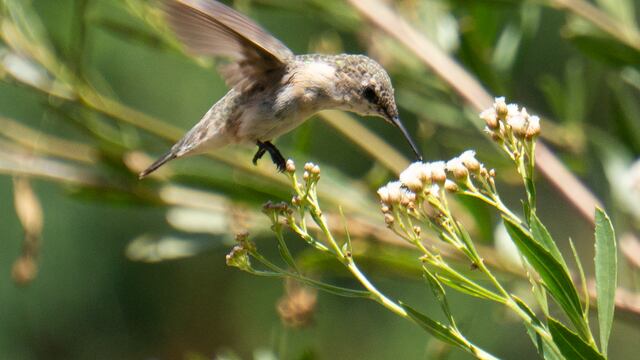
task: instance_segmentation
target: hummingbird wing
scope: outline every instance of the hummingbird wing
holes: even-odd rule
[[[220,68],[221,73],[228,85],[242,91],[246,90],[257,84],[269,81],[270,77],[282,72],[285,68],[287,63],[294,55],[290,49],[247,17],[226,6],[214,0],[169,0],[165,9],[166,14],[170,24],[177,36],[186,46],[189,51],[195,55],[224,56],[232,57],[235,61]]]

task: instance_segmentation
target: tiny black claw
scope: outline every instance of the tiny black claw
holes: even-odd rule
[[[259,141],[257,141],[258,150],[257,151],[254,156],[252,161],[254,165],[257,165],[258,160],[261,159],[267,150],[265,144]]]
[[[264,154],[268,151],[273,162],[276,166],[279,172],[283,172],[286,168],[286,160],[280,152],[275,145],[274,145],[269,141],[262,142],[260,141],[255,142],[259,148],[254,156],[253,161],[254,165],[257,165],[257,161],[262,158]]]

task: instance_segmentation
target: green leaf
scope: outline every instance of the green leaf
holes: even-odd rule
[[[458,335],[453,332],[451,328],[446,326],[439,322],[421,313],[409,306],[401,302],[400,304],[410,317],[420,326],[425,330],[437,338],[451,345],[459,347],[465,350],[468,350],[466,344],[460,339]]]
[[[539,274],[546,288],[552,296],[561,307],[578,330],[580,336],[586,339],[591,337],[589,328],[584,320],[582,307],[575,287],[568,273],[562,265],[541,245],[533,239],[531,235],[524,230],[520,225],[514,223],[507,218],[503,217],[505,226],[512,239],[521,253],[529,263]]]
[[[568,359],[601,360],[606,358],[590,345],[580,338],[577,334],[573,332],[553,318],[548,318],[548,326],[554,341],[563,355]]]
[[[582,263],[578,255],[577,251],[571,238],[569,238],[570,245],[574,258],[577,267],[580,275],[580,281],[582,286],[582,290],[585,303],[584,306],[584,315],[585,319],[588,319],[589,311],[589,294],[587,285],[586,278],[583,268]]]
[[[544,225],[537,216],[534,210],[530,214],[529,224],[531,228],[531,232],[534,239],[550,252],[553,257],[567,270],[567,266],[557,246],[557,245]]]
[[[617,255],[615,234],[613,227],[609,218],[603,210],[596,208],[595,217],[596,221],[595,234],[595,265],[598,318],[600,333],[600,345],[604,354],[607,354],[607,347],[612,325],[615,306],[615,295],[617,284]]]
[[[548,340],[543,339],[536,330],[546,331],[542,323],[533,311],[529,308],[527,304],[515,295],[511,295],[516,304],[532,319],[532,323],[524,323],[528,334],[534,343],[540,355],[547,360],[562,360],[557,356],[555,352],[551,351],[549,347],[555,347],[555,344]]]
[[[450,324],[455,324],[455,322],[447,301],[445,291],[441,283],[433,273],[425,266],[423,266],[423,274],[429,285],[429,287],[436,298],[440,304],[443,311],[448,319]]]

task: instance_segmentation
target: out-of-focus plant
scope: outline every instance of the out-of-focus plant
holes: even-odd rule
[[[320,207],[317,191],[321,173],[318,165],[307,162],[300,182],[293,160],[288,160],[286,173],[294,193],[290,203],[267,203],[263,210],[270,220],[284,266],[278,265],[265,257],[245,234],[239,237],[238,244],[227,257],[227,264],[256,275],[293,278],[308,285],[339,295],[372,299],[397,315],[414,322],[444,342],[464,350],[481,359],[495,358],[468,340],[459,328],[447,297],[446,288],[502,305],[515,314],[523,323],[541,357],[548,359],[593,359],[606,358],[608,341],[613,320],[614,300],[617,281],[617,252],[614,231],[608,216],[600,209],[596,209],[595,258],[598,318],[600,339],[598,347],[589,323],[589,298],[581,262],[574,249],[573,255],[581,280],[581,289],[573,282],[566,259],[537,215],[534,173],[536,140],[540,132],[540,119],[515,104],[506,104],[504,98],[497,98],[493,106],[479,114],[486,125],[486,131],[513,163],[522,179],[526,195],[523,218],[517,215],[502,202],[495,181],[496,173],[477,160],[474,151],[469,150],[446,162],[414,163],[401,173],[398,181],[392,181],[378,190],[385,223],[396,235],[417,250],[416,260],[420,261],[423,275],[446,317],[446,322],[440,322],[408,305],[381,292],[357,265],[348,231],[342,240],[334,236]],[[464,225],[450,205],[452,195],[472,197],[485,203],[499,213],[529,275],[535,306],[512,294],[485,263]],[[348,270],[365,290],[357,290],[333,285],[311,277],[296,262],[285,239],[286,228],[315,250],[333,257]],[[441,256],[438,245],[426,246],[422,239],[427,231],[455,249],[482,275],[482,280],[471,277]],[[553,299],[569,320],[569,325],[550,314],[548,298]],[[308,222],[312,222],[320,231],[316,234],[310,230]],[[264,269],[253,266],[256,260]]]

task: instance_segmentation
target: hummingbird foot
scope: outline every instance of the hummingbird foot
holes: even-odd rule
[[[286,160],[280,152],[275,145],[274,145],[269,141],[262,142],[258,141],[256,142],[258,149],[252,160],[254,165],[257,165],[258,160],[262,158],[266,152],[269,152],[271,158],[273,162],[276,166],[279,172],[283,172],[286,168]]]

